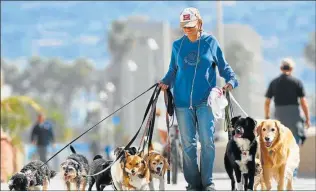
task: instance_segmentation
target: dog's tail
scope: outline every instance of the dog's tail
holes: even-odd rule
[[[57,174],[57,172],[53,170],[50,170],[50,178],[54,178]]]
[[[97,155],[92,159],[94,160],[98,159],[102,159],[103,157],[101,155]]]
[[[73,146],[71,145],[70,144],[70,148],[72,152],[72,153],[76,154],[76,152]]]

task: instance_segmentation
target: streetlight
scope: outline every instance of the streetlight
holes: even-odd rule
[[[217,38],[220,44],[222,51],[223,53],[224,51],[224,37],[223,20],[223,14],[222,5],[222,1],[218,0],[217,2],[216,0],[217,16]],[[224,125],[224,120],[221,119],[220,118],[216,124],[216,125],[218,128],[218,135],[220,140],[224,139],[226,134],[225,135],[224,129],[225,123]],[[220,86],[223,87],[225,83],[223,79],[217,74],[217,78],[219,81]]]
[[[129,71],[134,72],[136,71],[138,67],[136,63],[132,60],[128,60],[128,65]]]
[[[113,93],[116,89],[115,85],[111,82],[109,82],[106,84],[106,88],[109,92]]]
[[[153,71],[152,68],[155,67],[154,55],[154,51],[158,50],[159,48],[159,47],[155,39],[151,38],[148,38],[147,40],[147,44],[150,50],[149,51],[149,56],[148,60],[149,58],[148,65],[148,72],[149,82],[150,84],[153,83],[154,79],[156,79],[154,73],[153,75]]]
[[[108,94],[104,91],[100,91],[99,93],[99,97],[101,101],[106,101],[108,98]]]
[[[158,50],[159,48],[159,47],[156,41],[154,41],[156,40],[152,38],[148,38],[147,41],[147,43],[150,49],[153,50]]]
[[[131,106],[129,110],[129,116],[132,127],[136,126],[135,121],[135,103],[131,103]],[[138,65],[132,60],[128,60],[127,64],[128,68],[128,70],[132,73],[136,72],[138,68]],[[133,98],[134,88],[135,90],[134,81],[134,77],[136,77],[132,74],[128,76],[130,77],[129,84],[129,95],[132,95]]]

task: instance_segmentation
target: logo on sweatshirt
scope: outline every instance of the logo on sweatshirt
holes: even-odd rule
[[[194,66],[196,65],[198,61],[197,60],[197,51],[193,51],[191,52],[186,56],[184,58],[184,63],[185,63],[189,65]]]

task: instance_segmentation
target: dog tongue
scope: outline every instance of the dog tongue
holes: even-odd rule
[[[235,134],[235,137],[239,138],[243,135],[240,134]]]
[[[270,147],[272,143],[270,142],[266,142],[265,141],[266,147]]]

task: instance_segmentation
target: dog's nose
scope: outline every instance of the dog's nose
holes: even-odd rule
[[[160,171],[161,169],[161,167],[157,167],[157,171]]]
[[[270,140],[269,137],[265,137],[265,141],[269,142],[268,141]]]
[[[135,170],[131,170],[131,173],[135,173]]]

